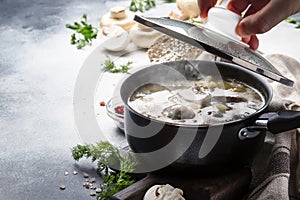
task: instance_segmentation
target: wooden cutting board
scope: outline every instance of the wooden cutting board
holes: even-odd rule
[[[154,185],[159,184],[169,184],[174,187],[182,189],[184,193],[183,195],[186,200],[193,200],[220,199],[224,200],[229,199],[229,200],[240,199],[247,193],[249,185],[251,181],[251,171],[249,167],[239,167],[241,168],[231,170],[215,175],[186,175],[182,173],[180,174],[152,173],[149,174],[144,178],[114,195],[111,199],[114,200],[142,200],[144,195],[148,189]]]

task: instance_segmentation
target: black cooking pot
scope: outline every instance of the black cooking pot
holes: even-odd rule
[[[300,126],[300,113],[293,111],[281,111],[277,113],[265,113],[272,99],[272,89],[265,79],[258,75],[233,64],[207,61],[177,61],[160,64],[155,64],[138,70],[127,77],[121,85],[121,97],[125,107],[125,133],[129,144],[131,148],[141,159],[144,164],[142,171],[154,171],[171,165],[178,167],[208,167],[223,166],[241,163],[249,163],[260,148],[264,141],[266,130],[277,133],[298,127]],[[182,79],[196,79],[208,75],[221,80],[231,79],[235,79],[244,83],[256,89],[261,93],[265,100],[265,105],[255,113],[244,118],[233,121],[215,125],[206,125],[196,124],[188,125],[166,122],[156,119],[152,119],[133,110],[128,104],[128,100],[134,91],[139,87],[148,83],[163,83],[167,81],[174,81]]]

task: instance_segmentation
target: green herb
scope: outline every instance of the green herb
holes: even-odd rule
[[[192,18],[190,19],[192,24],[203,24],[205,22],[198,20],[196,20]]]
[[[80,23],[76,22],[74,22],[74,25],[68,24],[66,24],[66,28],[68,28],[75,31],[76,32],[71,35],[71,44],[73,45],[77,45],[77,49],[81,49],[88,44],[91,45],[92,43],[92,39],[94,39],[97,37],[98,29],[94,27],[90,24],[87,24],[87,15],[85,14],[84,13],[82,17]]]
[[[163,2],[168,3],[173,3],[177,1],[175,0],[163,0]]]
[[[154,0],[132,0],[130,4],[129,10],[134,12],[138,12],[137,11],[143,12],[150,9],[151,8],[156,6],[156,1]]]
[[[300,28],[300,19],[291,18],[287,18],[285,21],[289,23],[295,24],[296,25],[295,28]]]
[[[106,71],[113,73],[128,73],[129,68],[130,70],[130,65],[134,62],[130,61],[129,60],[126,64],[118,66],[109,58],[105,61],[104,65],[103,70]]]
[[[97,170],[98,174],[104,173],[104,184],[101,185],[102,192],[97,196],[97,200],[110,200],[111,196],[123,189],[134,183],[134,181],[128,173],[133,172],[133,171],[137,163],[132,155],[128,153],[122,156],[117,148],[116,148],[108,142],[101,142],[94,144],[78,145],[72,148],[72,154],[73,158],[77,161],[84,157],[91,158],[93,162],[97,161]],[[119,166],[120,170],[117,172],[108,169],[111,166]]]

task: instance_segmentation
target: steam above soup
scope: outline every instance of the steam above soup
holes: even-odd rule
[[[158,83],[148,83],[136,89],[130,97],[128,101],[128,105],[137,112],[150,118],[173,123],[186,124],[218,124],[243,118],[255,112],[264,106],[265,101],[262,95],[255,89],[241,82],[235,80],[215,81],[210,75],[200,80],[194,81],[183,80],[183,81]]]

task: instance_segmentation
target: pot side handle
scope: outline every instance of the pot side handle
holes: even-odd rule
[[[282,110],[275,113],[268,119],[267,125],[267,129],[272,133],[275,134],[280,133],[286,131],[292,130],[300,127],[300,113],[299,111],[289,110]]]

